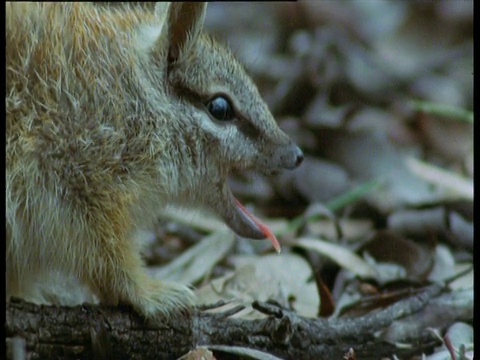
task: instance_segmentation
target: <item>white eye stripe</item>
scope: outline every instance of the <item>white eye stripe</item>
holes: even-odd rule
[[[231,141],[238,131],[237,126],[228,126],[227,127],[228,123],[221,123],[212,121],[209,115],[207,114],[201,116],[200,121],[200,125],[203,130],[208,133],[212,135],[216,138],[223,141]]]

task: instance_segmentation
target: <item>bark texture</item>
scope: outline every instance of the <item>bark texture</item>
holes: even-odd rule
[[[254,303],[254,308],[270,316],[260,320],[246,320],[231,317],[239,308],[222,313],[213,313],[203,309],[197,309],[155,322],[147,321],[128,308],[85,305],[73,307],[41,306],[14,299],[6,306],[6,323],[7,358],[12,359],[14,353],[25,351],[28,359],[175,359],[200,346],[210,347],[219,359],[225,358],[225,351],[238,352],[238,347],[246,347],[268,353],[282,359],[341,359],[352,348],[359,359],[375,359],[394,354],[402,356],[414,353],[419,354],[438,344],[438,341],[426,327],[444,328],[456,321],[473,319],[473,291],[444,292],[440,286],[433,285],[410,297],[402,300],[385,309],[356,318],[322,319],[305,318],[271,303]],[[414,318],[425,320],[415,329],[402,327],[402,323],[411,325]],[[410,348],[398,348],[388,339],[410,343]]]

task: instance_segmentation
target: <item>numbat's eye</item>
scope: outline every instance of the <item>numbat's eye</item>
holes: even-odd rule
[[[234,111],[229,101],[225,97],[221,96],[216,96],[207,103],[207,108],[210,113],[216,120],[223,121],[228,121],[234,119]]]

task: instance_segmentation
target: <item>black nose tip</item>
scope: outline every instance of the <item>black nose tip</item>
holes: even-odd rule
[[[296,158],[295,167],[297,167],[302,163],[304,159],[304,155],[301,149],[297,146],[296,147],[295,151],[296,155]]]

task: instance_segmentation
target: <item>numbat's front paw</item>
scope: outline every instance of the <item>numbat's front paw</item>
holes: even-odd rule
[[[149,280],[148,284],[144,289],[142,296],[135,296],[129,300],[136,310],[149,319],[158,315],[169,316],[174,313],[183,309],[187,309],[193,306],[195,302],[195,295],[187,286],[180,284],[168,282],[163,282],[156,280]]]

